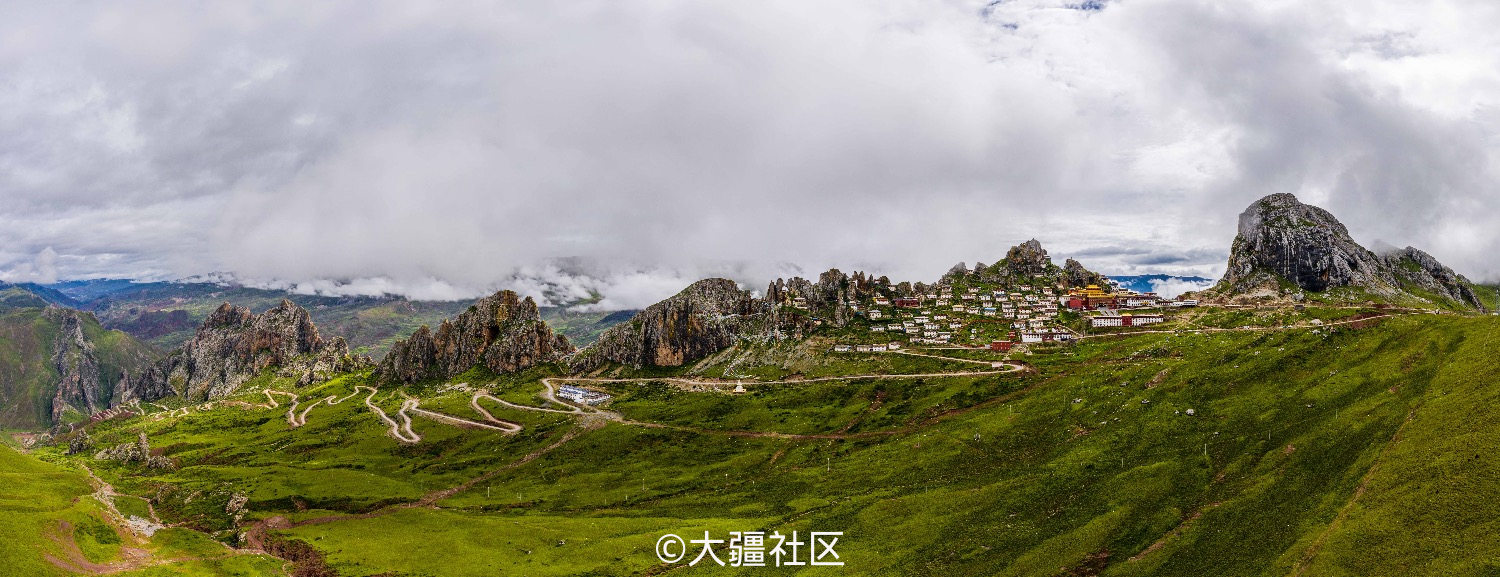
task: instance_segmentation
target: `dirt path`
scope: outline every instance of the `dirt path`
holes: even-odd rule
[[[420,399],[408,397],[409,409],[403,404],[403,410],[426,417],[436,421],[464,428],[479,428],[499,431],[506,434],[514,434],[520,432],[523,428],[520,424],[495,418],[478,406],[476,402],[478,395],[470,399],[472,405],[491,422],[480,422],[419,408]]]
[[[1402,313],[1387,313],[1378,315],[1327,322],[1320,325],[1293,325],[1288,327],[1268,326],[1233,327],[1229,328],[1215,327],[1202,327],[1190,329],[1177,329],[1149,330],[1095,334],[1079,336],[1078,339],[1116,337],[1147,334],[1166,334],[1189,333],[1196,334],[1222,332],[1252,332],[1323,328],[1360,323],[1388,318],[1421,314],[1416,312],[1406,312]]]
[[[365,405],[383,421],[390,426],[388,434],[399,441],[405,443],[417,443],[421,441],[421,437],[411,430],[410,418],[404,414],[411,399],[404,401],[398,415],[404,419],[404,426],[388,416],[385,412],[373,403],[373,396],[379,392],[377,389],[362,385],[355,387],[356,392],[360,389],[368,389],[370,393],[365,400]]]
[[[471,488],[479,483],[493,478],[505,472],[513,470],[533,461],[570,441],[586,430],[586,427],[573,427],[551,444],[533,451],[514,461],[448,488],[432,491],[413,501],[391,505],[365,513],[316,517],[294,522],[278,515],[253,524],[246,532],[247,545],[256,550],[263,550],[261,543],[266,530],[277,530],[342,521],[368,519],[391,514],[403,510],[418,508],[434,507],[437,502],[453,496]]]

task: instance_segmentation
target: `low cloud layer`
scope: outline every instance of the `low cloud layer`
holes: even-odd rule
[[[622,1],[492,3],[276,2],[229,8],[187,2],[35,5],[0,22],[0,280],[109,276],[160,279],[219,272],[301,290],[334,293],[393,292],[421,298],[464,298],[507,285],[538,294],[604,294],[600,306],[640,306],[706,274],[730,274],[756,288],[774,274],[834,267],[931,280],[957,261],[994,261],[1011,245],[1036,236],[1054,253],[1110,274],[1221,274],[1238,211],[1265,193],[1292,192],[1337,214],[1360,241],[1420,246],[1473,279],[1500,280],[1500,193],[1495,192],[1500,89],[1500,7],[1480,2],[1241,2],[1199,0],[1061,1],[856,0],[719,3]],[[558,256],[607,264],[602,274],[570,274]]]

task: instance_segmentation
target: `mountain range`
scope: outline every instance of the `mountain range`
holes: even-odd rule
[[[16,574],[473,575],[498,568],[523,574],[657,574],[673,566],[650,550],[664,532],[828,529],[844,532],[850,573],[904,575],[1485,575],[1500,544],[1489,536],[1500,464],[1480,450],[1500,439],[1487,413],[1497,396],[1488,378],[1500,333],[1492,315],[1500,294],[1465,278],[1414,247],[1377,253],[1358,245],[1331,213],[1273,194],[1245,209],[1223,280],[1192,295],[1200,306],[1129,305],[1089,288],[1111,281],[1071,258],[1058,265],[1037,239],[1011,247],[992,263],[958,264],[933,282],[898,281],[860,271],[778,279],[755,291],[724,277],[703,279],[640,311],[612,313],[553,311],[510,289],[464,303],[422,303],[391,297],[310,297],[208,283],[158,284],[100,281],[0,288],[0,422],[29,453],[0,450],[13,505],[3,550]],[[361,346],[338,333],[354,326]]]

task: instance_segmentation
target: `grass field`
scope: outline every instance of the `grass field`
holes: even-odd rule
[[[652,547],[664,532],[700,539],[703,531],[842,531],[843,570],[804,567],[803,572],[884,575],[1500,575],[1500,465],[1490,449],[1500,443],[1494,361],[1500,349],[1500,319],[1415,314],[1332,327],[1119,336],[1048,348],[1023,359],[1032,369],[1016,374],[753,384],[742,394],[685,391],[655,373],[635,382],[605,384],[619,420],[520,410],[486,402],[485,409],[526,427],[516,436],[414,418],[420,444],[398,444],[364,404],[365,391],[336,405],[317,404],[301,428],[288,427],[286,398],[275,410],[224,404],[183,417],[107,421],[91,428],[97,446],[126,442],[142,431],[179,469],[151,471],[43,450],[37,455],[66,467],[87,462],[119,491],[149,498],[161,515],[200,531],[195,538],[235,542],[244,527],[279,516],[270,533],[305,544],[342,575],[626,575],[662,569]],[[974,363],[867,355],[817,359],[797,350],[724,353],[675,374],[717,376],[739,372],[819,376],[984,369]],[[465,381],[514,403],[542,407],[541,369],[521,376],[466,375]],[[431,384],[411,389],[426,409],[475,420],[467,390]],[[1223,314],[1199,320],[1208,326],[1263,322],[1279,326],[1342,313],[1312,310],[1268,316]],[[366,376],[353,375],[297,392],[302,402],[350,395]],[[393,416],[402,404],[401,391],[381,390],[372,401]],[[81,514],[78,504],[36,512],[37,522]],[[238,494],[249,500],[238,530],[225,506]],[[86,479],[71,472],[73,494],[90,492]],[[44,552],[43,538],[6,557]],[[67,479],[69,469],[25,459]],[[268,377],[254,386],[295,390]],[[236,400],[266,403],[253,389]]]

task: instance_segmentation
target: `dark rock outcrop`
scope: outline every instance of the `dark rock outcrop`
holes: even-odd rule
[[[610,362],[637,367],[673,367],[696,361],[733,345],[745,334],[761,330],[760,313],[764,311],[763,303],[739,288],[733,280],[715,278],[698,281],[676,295],[642,310],[631,320],[606,330],[596,343],[578,354],[571,363],[576,371],[589,371]],[[801,279],[773,284],[773,292],[779,299],[787,290],[821,294],[838,294],[839,275],[824,274],[818,286]]]
[[[997,263],[1013,278],[1024,278],[1046,274],[1052,271],[1053,265],[1047,252],[1038,240],[1032,239],[1010,249],[1001,263]]]
[[[988,283],[996,283],[1006,287],[1018,284],[1029,284],[1039,280],[1050,283],[1056,283],[1061,277],[1062,269],[1053,263],[1048,253],[1036,239],[1032,239],[1008,249],[1004,258],[988,266],[977,264],[969,276],[975,280]],[[942,283],[951,283],[958,279],[951,272],[942,279]]]
[[[537,365],[558,361],[575,350],[565,337],[555,334],[540,318],[536,303],[530,297],[520,298],[515,292],[506,290],[480,300],[458,316],[444,321],[435,332],[424,325],[405,340],[397,342],[379,364],[376,375],[385,380],[406,383],[455,377],[479,365],[499,373],[518,372]]]
[[[1090,271],[1077,261],[1070,258],[1065,261],[1062,271],[1062,278],[1067,287],[1080,288],[1092,285],[1105,286],[1108,280],[1104,275]]]
[[[1282,279],[1305,291],[1321,292],[1332,288],[1352,286],[1364,288],[1378,294],[1394,294],[1396,282],[1378,256],[1361,246],[1350,237],[1346,228],[1333,215],[1318,207],[1303,204],[1290,194],[1272,194],[1250,205],[1239,217],[1238,234],[1234,242],[1223,283],[1229,292],[1246,292],[1274,286]]]
[[[1418,289],[1481,310],[1485,310],[1485,306],[1477,294],[1472,283],[1468,279],[1449,268],[1424,251],[1409,246],[1403,249],[1386,254],[1384,258],[1398,277]]]
[[[115,398],[116,405],[135,399],[147,401],[173,396],[196,400],[220,398],[233,394],[246,381],[268,369],[275,369],[279,375],[296,378],[299,384],[307,384],[339,372],[354,370],[371,363],[368,359],[352,355],[342,338],[323,340],[307,311],[284,299],[279,305],[257,316],[245,308],[225,303],[211,314],[188,342],[139,376],[128,381],[128,385]]]
[[[1230,298],[1248,295],[1269,296],[1301,291],[1317,293],[1344,287],[1354,288],[1381,299],[1408,297],[1425,300],[1431,295],[1466,307],[1483,308],[1468,281],[1424,252],[1410,247],[1380,257],[1352,239],[1345,226],[1325,209],[1301,203],[1294,195],[1282,193],[1267,196],[1251,204],[1239,217],[1238,234],[1233,244],[1225,276],[1207,295]],[[1416,294],[1415,287],[1428,295]]]

